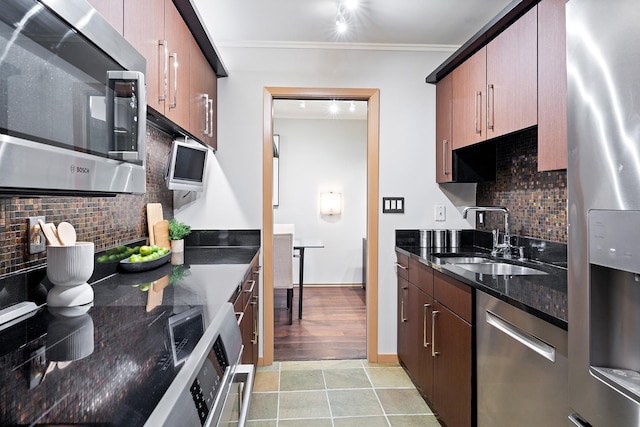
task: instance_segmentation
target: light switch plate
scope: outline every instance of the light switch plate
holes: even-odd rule
[[[45,222],[45,216],[34,216],[28,218],[28,253],[31,255],[39,253],[44,252],[46,248],[46,242],[44,234],[40,228],[38,224],[39,219]]]
[[[404,197],[382,197],[383,204],[383,208],[382,213],[404,213]]]
[[[438,221],[445,221],[446,219],[446,215],[445,206],[443,205],[435,205],[435,220]]]

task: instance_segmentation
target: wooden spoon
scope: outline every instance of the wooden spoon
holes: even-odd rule
[[[38,223],[45,236],[46,240],[48,241],[50,245],[55,245],[60,246],[61,244],[56,233],[55,226],[51,223],[45,223],[39,218]]]
[[[63,221],[58,224],[57,233],[60,241],[62,245],[67,246],[72,246],[76,244],[76,233],[75,229],[72,224]]]

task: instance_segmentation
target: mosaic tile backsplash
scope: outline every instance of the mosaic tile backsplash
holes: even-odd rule
[[[96,251],[102,250],[147,236],[146,203],[162,203],[164,219],[168,219],[173,217],[173,192],[167,189],[164,180],[166,161],[169,154],[172,137],[152,127],[147,127],[147,189],[145,195],[118,195],[114,197],[44,197],[38,198],[0,197],[0,277],[20,271],[24,269],[41,265],[46,262],[46,252],[29,256],[27,244],[28,236],[27,231],[28,217],[45,215],[47,222],[59,223],[66,220],[76,227],[78,241],[94,241]]]
[[[543,172],[537,172],[537,131],[535,128],[508,137],[497,144],[497,178],[495,182],[479,183],[477,187],[477,204],[487,206],[506,206],[510,211],[509,224],[511,234],[530,237],[563,243],[567,243],[567,181],[566,170]],[[504,216],[499,213],[487,212],[485,225],[477,225],[478,230],[504,229]]]

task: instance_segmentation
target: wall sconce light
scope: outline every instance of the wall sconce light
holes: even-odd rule
[[[340,215],[342,208],[342,193],[327,192],[320,194],[320,215]]]

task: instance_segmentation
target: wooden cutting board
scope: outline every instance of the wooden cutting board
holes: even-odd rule
[[[152,311],[156,307],[162,304],[163,296],[163,290],[169,283],[169,277],[168,275],[156,280],[148,290],[148,295],[146,310],[148,312]]]
[[[162,220],[156,222],[154,226],[155,245],[163,247],[170,249],[169,234],[168,224],[168,220]]]
[[[147,203],[147,217],[149,237],[150,245],[156,244],[156,241],[154,233],[154,226],[156,222],[163,220],[163,216],[162,205],[159,203]]]

